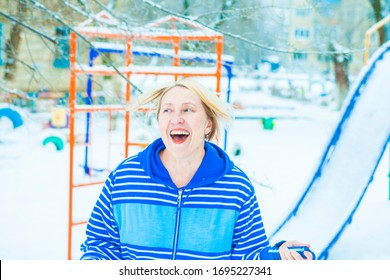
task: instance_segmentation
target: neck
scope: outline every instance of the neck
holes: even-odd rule
[[[202,161],[205,154],[204,148],[201,153],[196,154],[198,155],[183,158],[179,158],[175,157],[168,152],[166,148],[160,152],[160,157],[165,168],[167,169],[172,180],[178,188],[186,186],[191,180],[195,174],[199,167]]]

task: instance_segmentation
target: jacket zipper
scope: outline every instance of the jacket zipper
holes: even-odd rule
[[[178,240],[180,224],[181,212],[181,205],[183,190],[181,189],[178,190],[177,206],[176,219],[174,236],[173,245],[173,251],[172,260],[175,260],[176,258],[177,249],[178,245]]]

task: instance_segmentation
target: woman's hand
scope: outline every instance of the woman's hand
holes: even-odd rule
[[[280,256],[282,260],[313,260],[313,256],[310,252],[306,251],[304,251],[304,255],[306,256],[306,259],[300,255],[301,254],[293,250],[289,250],[288,247],[300,246],[304,246],[305,247],[310,248],[310,244],[303,243],[299,241],[293,240],[291,241],[287,241],[280,246],[279,249]]]

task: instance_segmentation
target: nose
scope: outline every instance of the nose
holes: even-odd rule
[[[184,119],[181,113],[182,112],[178,112],[173,114],[171,119],[171,123],[176,124],[182,124],[184,123]]]

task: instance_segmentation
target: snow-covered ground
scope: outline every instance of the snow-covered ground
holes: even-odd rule
[[[301,103],[291,99],[276,97],[252,89],[248,80],[236,80],[231,102],[238,101],[245,109],[235,112],[237,116],[275,117],[273,129],[264,129],[260,119],[237,119],[228,131],[227,151],[235,162],[248,174],[256,188],[265,225],[269,233],[275,229],[297,200],[311,177],[324,148],[338,120],[340,112],[330,108],[308,103]],[[68,198],[69,170],[69,144],[62,151],[57,151],[50,145],[42,146],[42,140],[52,133],[61,133],[42,128],[42,124],[51,116],[47,114],[32,114],[25,110],[18,109],[24,119],[24,125],[14,130],[4,118],[0,120],[0,223],[2,227],[0,234],[0,259],[25,259],[58,260],[67,259]],[[356,213],[352,222],[330,252],[329,259],[354,259],[369,260],[390,259],[390,253],[386,248],[390,247],[390,233],[389,164],[390,154],[388,146],[376,171],[374,179]],[[74,198],[75,216],[81,219],[87,219],[101,186],[76,189]],[[78,259],[80,255],[79,246],[84,239],[84,226],[77,226],[73,236],[73,258]],[[97,132],[92,138],[97,140],[107,136],[102,132]],[[81,148],[77,160],[82,164],[83,151]],[[297,239],[293,234],[284,239]],[[119,163],[121,157],[110,159]]]

